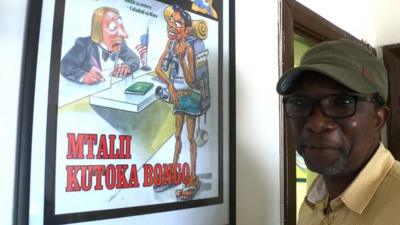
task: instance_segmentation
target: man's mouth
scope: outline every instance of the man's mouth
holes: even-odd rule
[[[305,148],[309,148],[319,150],[331,149],[335,149],[335,147],[326,145],[304,145]]]
[[[170,30],[172,29],[167,29],[168,37],[170,40],[175,40],[177,36],[178,35],[174,32]]]
[[[115,52],[116,51],[120,51],[121,45],[121,43],[117,42],[118,43],[113,43],[111,47],[111,51]]]
[[[327,143],[305,143],[300,147],[304,150],[305,149],[310,150],[321,151],[326,150],[330,150],[337,151],[341,149],[342,148],[338,147],[335,145]]]

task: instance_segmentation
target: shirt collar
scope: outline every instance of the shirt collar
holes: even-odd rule
[[[322,176],[318,176],[311,187],[312,187],[309,192],[307,196],[307,199],[309,203],[315,204],[324,199],[328,193],[327,192],[326,186]]]
[[[339,199],[351,210],[359,214],[363,212],[374,195],[379,186],[391,168],[395,160],[389,151],[381,143],[374,155],[350,185],[335,201]],[[328,193],[324,182],[322,176],[319,176],[315,181],[310,190],[306,198],[309,203],[316,204],[326,198]]]

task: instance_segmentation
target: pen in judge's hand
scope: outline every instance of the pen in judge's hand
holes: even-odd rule
[[[89,72],[88,74],[91,74],[91,76],[96,82],[101,81],[105,81],[104,76],[103,76],[100,68],[101,68],[98,62],[94,56],[91,56],[91,60],[92,68]]]

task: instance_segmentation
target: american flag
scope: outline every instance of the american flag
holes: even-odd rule
[[[135,48],[138,52],[143,65],[146,65],[146,56],[148,44],[149,37],[148,39],[148,33],[144,33],[146,34],[141,35],[140,40],[140,44],[138,44]]]

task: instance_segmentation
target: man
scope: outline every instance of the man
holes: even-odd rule
[[[289,119],[293,132],[296,149],[304,159],[307,166],[310,170],[320,174],[312,184],[300,209],[298,220],[299,225],[323,224],[338,225],[387,225],[398,224],[400,220],[400,165],[380,141],[380,133],[389,115],[389,109],[384,104],[388,94],[386,71],[382,62],[363,45],[349,40],[322,42],[310,50],[303,57],[299,67],[290,70],[281,77],[277,85],[277,92],[283,95],[283,101],[286,115]]]
[[[184,122],[186,117],[189,144],[190,146],[190,178],[184,189],[176,192],[178,200],[191,200],[196,193],[200,185],[200,182],[196,174],[196,169],[197,149],[194,137],[196,122],[196,117],[200,115],[200,101],[195,97],[194,86],[194,52],[191,45],[187,40],[192,31],[192,21],[190,15],[178,6],[174,4],[172,14],[167,20],[167,24],[168,40],[164,51],[160,58],[155,71],[158,76],[167,86],[171,97],[171,101],[174,105],[175,123],[175,136],[176,140],[173,160],[174,166],[178,161],[182,146],[181,136]],[[163,191],[173,185],[167,185],[153,188],[157,192]],[[170,71],[168,76],[166,71]]]
[[[128,36],[122,23],[118,10],[110,7],[102,7],[95,10],[92,17],[92,28],[90,37],[82,37],[77,39],[73,47],[66,53],[61,62],[61,74],[68,79],[77,83],[94,84],[104,80],[105,76],[109,74],[116,77],[123,77],[132,73],[138,69],[140,62],[138,57],[127,45],[125,40]],[[122,63],[118,62],[122,59]]]

